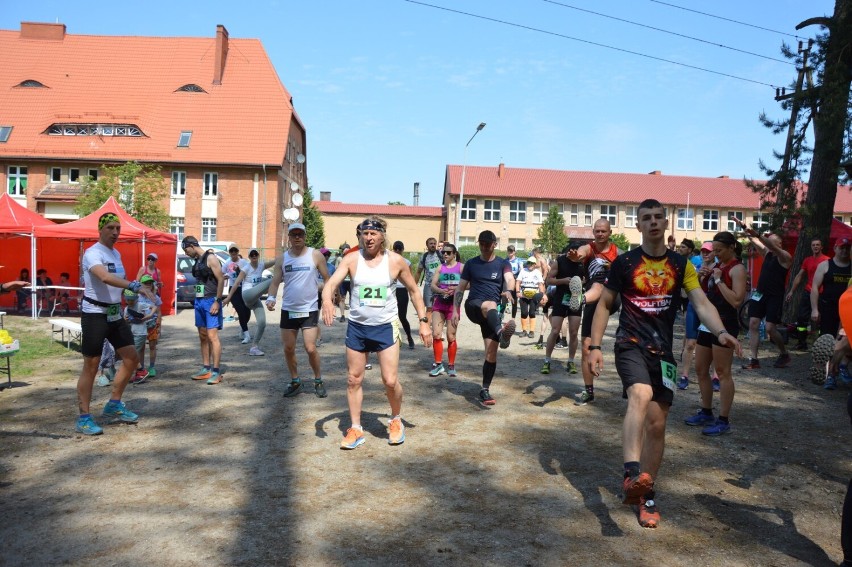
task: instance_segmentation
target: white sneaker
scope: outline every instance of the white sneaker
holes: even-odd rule
[[[248,344],[250,343],[252,339],[248,330],[243,333],[243,338],[241,342],[243,344]]]
[[[106,376],[102,374],[98,375],[95,384],[100,387],[105,387],[110,385],[111,383],[107,376]]]
[[[251,347],[248,354],[251,356],[263,356],[266,354],[254,345],[253,347]]]

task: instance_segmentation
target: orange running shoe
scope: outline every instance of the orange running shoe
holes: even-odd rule
[[[211,376],[211,369],[202,368],[200,371],[192,376],[192,380],[208,380]]]
[[[634,477],[628,477],[623,480],[623,503],[630,505],[640,504],[640,498],[653,489],[654,482],[651,475],[643,472]]]
[[[640,499],[638,515],[639,523],[643,528],[657,528],[661,520],[660,514],[653,499],[646,499],[645,497],[641,497]]]
[[[347,431],[346,434],[341,442],[341,449],[355,449],[366,441],[362,430],[351,426]]]
[[[402,444],[405,440],[405,428],[400,417],[398,416],[389,421],[389,434],[388,443],[391,445],[397,445]]]

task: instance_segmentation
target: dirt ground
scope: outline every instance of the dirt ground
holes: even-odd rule
[[[565,350],[554,351],[563,368],[547,376],[538,374],[544,353],[533,348],[533,339],[514,339],[508,351],[500,351],[492,392],[498,404],[489,410],[476,404],[483,354],[477,328],[464,320],[459,334],[458,379],[428,377],[431,349],[401,350],[400,376],[405,390],[403,410],[408,440],[398,448],[387,445],[388,407],[376,368],[366,372],[363,422],[368,442],[354,451],[341,451],[338,443],[348,423],[343,348],[344,324],[323,330],[321,353],[329,396],[321,400],[310,392],[288,400],[281,396],[287,383],[275,316],[262,345],[268,356],[255,358],[237,341],[237,323],[227,323],[223,332],[225,382],[213,387],[187,379],[200,362],[191,310],[165,319],[156,380],[128,388],[124,401],[141,416],[138,426],[108,425],[102,437],[84,437],[74,432],[76,378],[82,359],[76,351],[47,362],[36,376],[14,376],[15,387],[0,392],[0,564],[7,565],[643,565],[834,565],[842,559],[839,541],[841,507],[851,471],[845,386],[831,393],[806,381],[809,355],[795,354],[793,367],[783,370],[735,371],[737,390],[730,435],[708,439],[682,422],[698,408],[698,385],[677,393],[668,424],[667,449],[657,487],[662,523],[658,530],[644,530],[618,496],[622,464],[620,434],[625,405],[612,362],[612,320],[604,349],[608,367],[597,383],[597,402],[581,408],[572,404],[582,377],[564,372]],[[48,322],[6,317],[7,328],[36,324],[49,333]],[[99,413],[110,389],[95,387],[93,409]],[[311,377],[304,352],[298,352],[303,378]],[[765,346],[760,355],[769,362],[775,351]]]

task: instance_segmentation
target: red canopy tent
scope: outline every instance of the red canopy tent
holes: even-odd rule
[[[97,223],[100,216],[110,211],[121,218],[121,234],[116,248],[121,254],[128,279],[134,279],[138,270],[143,265],[147,255],[153,252],[158,255],[158,266],[161,271],[163,282],[161,296],[163,303],[161,312],[165,315],[172,314],[175,295],[177,236],[148,227],[132,217],[118,205],[114,198],[110,198],[100,208],[84,218],[68,223],[34,228],[37,251],[37,265],[49,268],[49,274],[70,273],[72,282],[82,282],[80,268],[83,252],[98,240],[99,234]]]
[[[31,283],[35,286],[36,270],[34,251],[34,240],[33,235],[34,227],[55,225],[51,221],[19,204],[16,200],[9,195],[4,193],[0,197],[0,255],[0,264],[5,264],[0,269],[0,282],[20,279],[21,270],[25,268],[29,270]],[[9,307],[15,304],[15,294],[5,294],[0,297],[0,307]]]

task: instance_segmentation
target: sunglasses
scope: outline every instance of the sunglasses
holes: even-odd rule
[[[294,232],[290,233],[291,238],[292,237],[299,238],[305,238],[305,233],[303,232]]]
[[[147,260],[151,260],[156,261],[157,259],[153,257],[150,257],[150,255],[147,259]]]
[[[442,251],[441,254],[444,255],[453,255],[454,253],[454,251]]]

